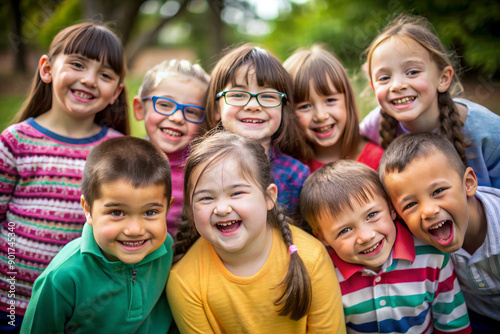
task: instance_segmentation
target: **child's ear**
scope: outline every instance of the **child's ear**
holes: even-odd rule
[[[323,238],[320,232],[313,230],[312,232],[315,237],[320,241],[321,241],[324,246],[329,247],[331,246],[323,239]]]
[[[438,88],[438,92],[443,93],[447,91],[452,81],[454,72],[452,66],[446,66],[442,71],[439,79]]]
[[[39,63],[39,74],[41,78],[42,81],[47,84],[52,82],[51,67],[51,65],[49,61],[49,57],[46,55],[44,55],[40,58]]]
[[[124,84],[122,83],[120,83],[117,88],[114,94],[110,103],[111,105],[114,104],[114,103],[119,96],[123,90],[124,88]]]
[[[277,199],[278,191],[277,186],[274,184],[270,184],[267,189],[266,192],[267,190],[268,197],[266,198],[267,210],[271,210],[275,205]]]
[[[396,220],[397,214],[396,212],[395,209],[392,208],[390,210],[391,214],[391,218],[394,222],[395,218]]]
[[[375,92],[374,88],[373,83],[370,79],[369,81],[369,84],[373,92],[374,91]]]
[[[135,96],[133,100],[133,105],[134,115],[137,121],[141,121],[144,120],[144,109],[142,103],[142,102],[139,96]]]
[[[86,219],[88,224],[92,226],[93,220],[92,222],[91,212],[90,208],[88,204],[85,200],[84,196],[82,194],[81,199],[81,204],[83,209],[85,213]]]
[[[474,171],[471,167],[468,167],[464,175],[464,184],[466,193],[468,197],[474,196],[478,187],[477,178]]]

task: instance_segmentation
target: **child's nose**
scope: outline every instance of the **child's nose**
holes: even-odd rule
[[[329,115],[326,111],[326,109],[324,106],[318,105],[320,106],[313,106],[313,107],[315,111],[314,115],[317,122],[321,122],[327,119],[328,119]]]
[[[184,122],[184,117],[182,111],[179,109],[177,109],[174,113],[169,116],[168,116],[171,121],[179,124],[183,124]]]
[[[257,100],[257,99],[254,95],[253,98],[252,96],[247,104],[246,103],[245,109],[252,109],[250,110],[260,109],[261,107]]]
[[[97,79],[97,74],[92,71],[86,71],[81,80],[81,83],[89,87],[93,87],[92,88],[96,87]]]
[[[422,215],[422,219],[428,219],[433,218],[439,213],[440,209],[439,205],[438,205],[432,201],[425,201],[420,204],[421,208]]]
[[[218,203],[214,209],[213,213],[216,215],[220,216],[224,216],[229,215],[232,211],[232,210],[231,206],[225,203]]]
[[[402,90],[407,88],[407,85],[405,80],[404,77],[400,76],[394,76],[392,79],[390,88],[391,92]]]
[[[370,241],[371,240],[375,237],[375,231],[371,230],[373,229],[365,228],[359,228],[358,231],[357,243],[359,244],[363,244]]]
[[[128,236],[139,236],[144,235],[145,231],[143,222],[138,218],[134,218],[132,217],[127,223],[125,230],[124,229],[124,234]]]

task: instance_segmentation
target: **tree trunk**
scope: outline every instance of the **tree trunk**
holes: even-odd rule
[[[14,68],[16,72],[26,73],[27,69],[26,64],[26,50],[25,39],[22,33],[22,17],[20,7],[20,0],[10,0],[13,18],[11,25],[11,30],[9,33],[8,38],[13,51],[14,57]]]

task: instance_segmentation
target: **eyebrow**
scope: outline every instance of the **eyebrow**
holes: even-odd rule
[[[237,183],[239,184],[234,184],[227,188],[231,189],[240,188],[240,187],[247,188],[251,188],[251,185],[243,183]],[[201,189],[197,191],[196,190],[193,194],[193,197],[200,194],[206,193],[210,193],[213,191],[209,189]]]
[[[103,206],[107,208],[110,207],[127,207],[128,205],[122,203],[116,202],[108,202],[110,203],[105,203]],[[152,202],[144,205],[143,204],[143,208],[148,207],[162,207],[163,209],[164,205],[161,203],[156,202]]]

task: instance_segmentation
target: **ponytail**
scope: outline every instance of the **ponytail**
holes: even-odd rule
[[[173,246],[174,250],[173,264],[177,263],[186,253],[193,244],[198,240],[200,236],[195,227],[187,218],[186,220],[183,213],[183,220],[178,227],[177,233],[175,237],[175,241]]]
[[[311,282],[307,269],[298,252],[289,247],[294,246],[293,241],[292,232],[290,228],[291,219],[285,215],[283,209],[275,206],[274,210],[277,215],[276,222],[282,234],[283,239],[288,249],[290,249],[290,260],[287,273],[284,279],[277,287],[284,287],[284,291],[278,299],[273,303],[277,306],[282,306],[279,312],[280,316],[289,316],[293,320],[299,320],[307,314],[311,306],[312,294]]]
[[[451,97],[449,91],[442,93],[438,93],[438,104],[440,112],[439,121],[440,119],[440,132],[452,143],[465,165],[467,166],[467,161],[465,149],[468,146],[465,141],[462,131],[464,124],[460,118],[460,116],[455,104]]]

